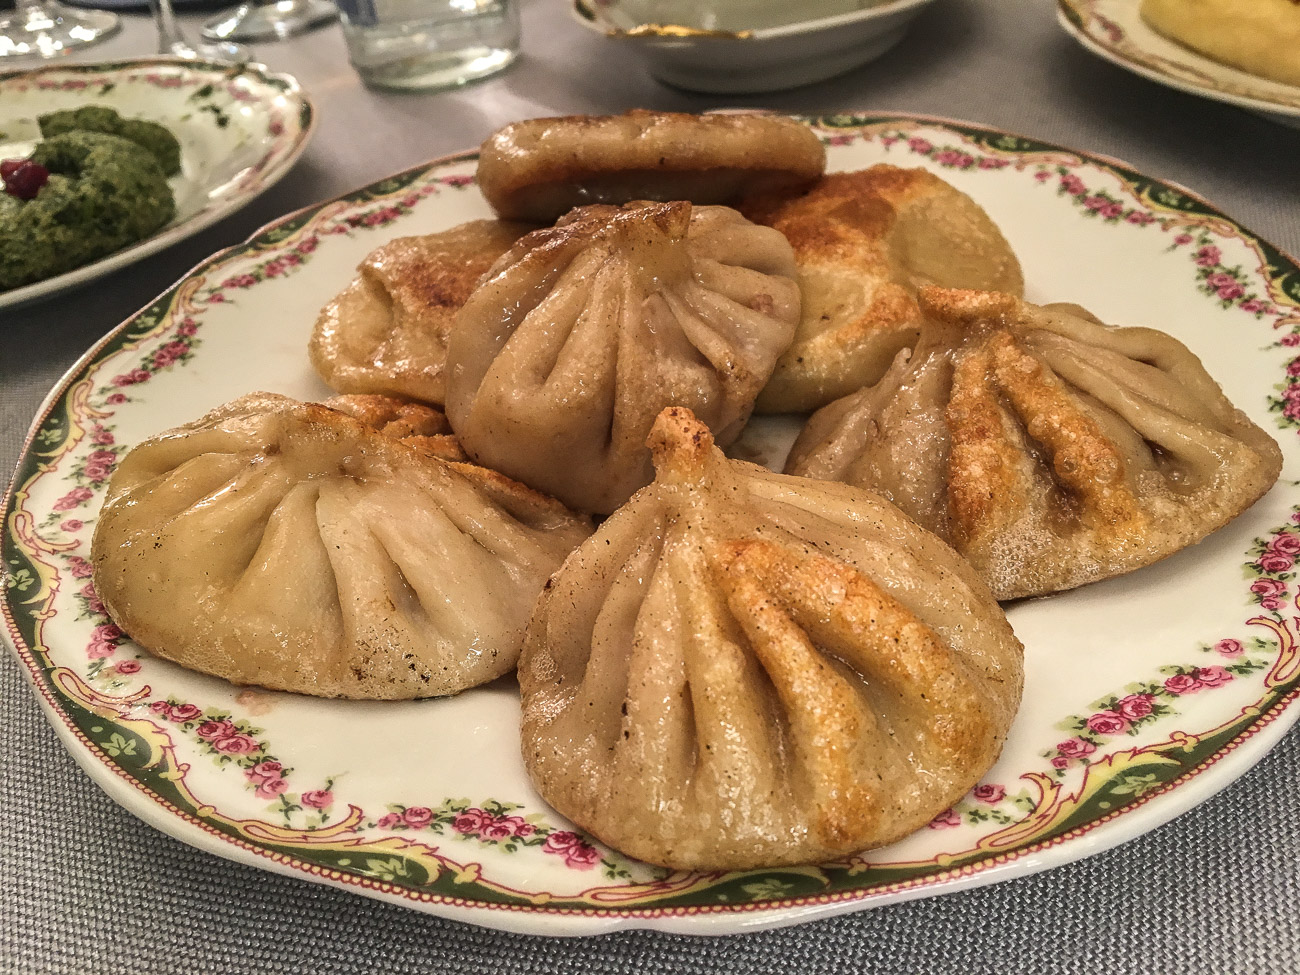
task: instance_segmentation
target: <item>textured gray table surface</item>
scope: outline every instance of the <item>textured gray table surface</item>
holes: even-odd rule
[[[1300,970],[1300,732],[1292,731],[1257,768],[1194,811],[1119,848],[1050,872],[985,888],[770,932],[710,940],[636,932],[574,942],[493,933],[227,862],[173,841],[114,805],[74,764],[47,725],[14,658],[2,656],[0,675],[0,973],[30,973],[513,972],[622,972],[650,969],[690,972],[1088,973],[1295,973]],[[1189,186],[1286,251],[1300,254],[1300,134],[1236,109],[1162,88],[1096,59],[1059,30],[1048,0],[942,0],[924,13],[907,40],[880,61],[832,81],[776,95],[722,100],[799,112],[898,110],[966,119],[1124,159],[1144,172]],[[91,343],[204,257],[280,215],[433,157],[475,145],[495,127],[520,117],[644,108],[702,110],[721,102],[660,87],[567,18],[564,0],[526,2],[524,56],[506,75],[454,94],[386,95],[365,90],[348,69],[337,26],[256,49],[260,60],[298,76],[320,111],[319,132],[293,174],[251,206],[194,238],[73,295],[0,316],[0,469],[11,472],[31,418],[46,391]],[[86,57],[141,56],[152,51],[151,23],[129,14],[124,31]]]

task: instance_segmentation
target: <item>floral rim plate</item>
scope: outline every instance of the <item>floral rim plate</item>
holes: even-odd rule
[[[1258,760],[1296,718],[1300,678],[1295,566],[1300,544],[1300,266],[1189,192],[1097,157],[972,125],[911,116],[831,116],[808,120],[827,145],[832,169],[861,168],[879,161],[930,168],[982,202],[1024,261],[1029,299],[1079,301],[1110,322],[1155,324],[1175,333],[1206,361],[1231,398],[1282,441],[1286,463],[1281,483],[1240,519],[1189,551],[1123,578],[1009,606],[1010,619],[1027,648],[1025,700],[1001,760],[969,795],[916,834],[890,847],[811,867],[710,874],[670,872],[629,860],[572,829],[533,792],[519,759],[517,686],[508,678],[450,699],[395,703],[325,701],[232,686],[149,657],[105,617],[89,577],[88,546],[106,480],[131,443],[246,392],[262,388],[310,399],[326,394],[307,362],[305,343],[320,306],[346,283],[364,254],[395,236],[431,232],[489,213],[474,184],[475,157],[468,153],[418,167],[283,219],[210,260],[93,347],[40,408],[5,504],[3,628],[62,740],[90,775],[128,810],[189,844],[243,862],[486,926],[544,934],[585,934],[632,926],[718,934],[783,924],[1016,877],[1088,855],[1150,830],[1222,788]],[[793,424],[779,420],[755,423],[737,449],[779,463],[778,439]]]
[[[172,222],[152,236],[90,264],[51,278],[0,293],[0,309],[18,306],[81,285],[159,251],[207,227],[253,200],[287,173],[304,150],[315,126],[314,111],[295,79],[254,64],[235,66],[162,57],[81,65],[55,65],[0,74],[0,158],[25,156],[40,137],[37,115],[92,103],[108,105],[124,115],[160,121],[173,131],[182,145],[182,173],[170,180],[178,210]]]
[[[1154,81],[1179,90],[1255,110],[1287,125],[1300,125],[1300,88],[1247,73],[1210,59],[1159,34],[1142,19],[1139,13],[1140,0],[1057,0],[1059,21],[1063,28],[1090,51],[1120,66]]]

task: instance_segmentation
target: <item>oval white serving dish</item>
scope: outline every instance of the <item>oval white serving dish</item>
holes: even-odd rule
[[[655,79],[678,88],[714,94],[738,94],[771,92],[813,83],[844,73],[880,57],[902,39],[912,21],[931,0],[895,0],[867,8],[785,25],[741,30],[717,30],[699,26],[641,23],[616,2],[597,4],[590,0],[574,0],[572,14],[580,24],[635,52]]]

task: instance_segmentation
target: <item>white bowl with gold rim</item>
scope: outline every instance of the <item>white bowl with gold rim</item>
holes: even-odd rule
[[[629,48],[644,60],[651,75],[667,84],[688,90],[718,94],[768,93],[823,80],[877,59],[902,39],[911,22],[931,0],[893,0],[787,24],[742,28],[738,23],[772,24],[778,4],[755,2],[732,7],[647,0],[574,0],[572,11],[578,23]],[[690,14],[691,23],[645,22],[644,15]],[[860,4],[821,0],[812,9],[819,11]],[[800,4],[797,9],[805,15],[810,8]]]

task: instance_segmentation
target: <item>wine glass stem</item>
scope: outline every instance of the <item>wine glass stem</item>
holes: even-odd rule
[[[160,53],[174,53],[177,47],[186,47],[187,43],[182,35],[176,22],[171,0],[148,0],[158,29]]]

